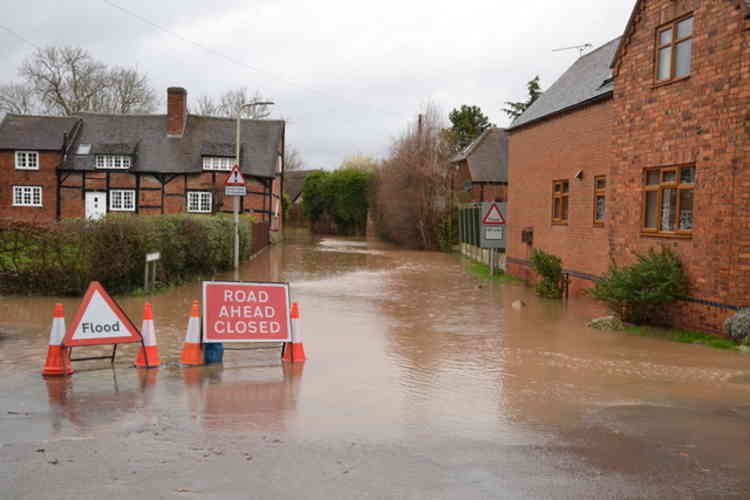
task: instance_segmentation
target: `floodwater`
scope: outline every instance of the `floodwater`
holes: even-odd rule
[[[585,298],[562,303],[537,299],[523,284],[488,284],[466,274],[459,259],[445,254],[404,251],[375,241],[314,237],[303,231],[289,233],[285,243],[266,250],[239,270],[215,278],[255,281],[288,281],[301,310],[307,363],[281,364],[278,349],[226,351],[223,365],[183,369],[177,363],[192,301],[200,297],[199,281],[151,297],[163,365],[157,370],[133,370],[134,346],[120,346],[114,368],[106,361],[76,362],[73,377],[46,380],[41,377],[54,302],[63,302],[68,322],[77,308],[78,298],[0,297],[0,498],[463,498],[750,498],[750,356],[705,347],[589,330],[584,322],[603,311]],[[138,325],[145,298],[121,298],[120,304]],[[108,353],[109,348],[76,348],[74,357]],[[519,298],[528,305],[518,311],[510,305]]]

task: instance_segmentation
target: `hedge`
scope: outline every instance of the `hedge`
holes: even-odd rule
[[[109,215],[97,221],[73,219],[43,227],[19,222],[6,222],[0,225],[0,293],[20,293],[54,295],[82,295],[91,280],[99,281],[112,293],[130,293],[143,286],[145,254],[154,251],[162,252],[157,274],[157,285],[172,285],[196,276],[209,276],[216,272],[231,269],[233,245],[233,222],[230,216],[173,215],[145,216]],[[248,217],[244,217],[240,228],[240,258],[245,261],[251,253],[252,241]]]

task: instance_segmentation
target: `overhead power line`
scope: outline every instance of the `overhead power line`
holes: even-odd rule
[[[32,42],[18,33],[11,29],[3,25],[0,25],[0,29],[1,28],[14,36],[24,42],[36,48],[41,50],[40,46]]]

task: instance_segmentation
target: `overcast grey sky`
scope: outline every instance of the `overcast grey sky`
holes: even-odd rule
[[[380,0],[376,2],[277,0],[183,0],[177,1],[129,0],[0,0],[3,14],[0,22],[36,45],[73,45],[87,48],[93,56],[111,65],[135,66],[147,74],[163,101],[167,86],[185,86],[190,101],[202,94],[217,95],[228,89],[246,86],[276,101],[274,116],[288,119],[287,143],[300,151],[308,168],[334,168],[347,156],[358,153],[382,158],[392,141],[427,101],[435,103],[445,114],[462,104],[478,105],[498,126],[507,125],[502,102],[526,98],[526,82],[538,73],[545,89],[579,56],[576,50],[553,52],[555,48],[588,43],[596,47],[622,34],[635,0],[569,0],[565,2],[542,0],[441,1]],[[35,48],[0,28],[0,83],[15,79],[18,66]],[[113,6],[120,6],[176,34],[167,33]]]

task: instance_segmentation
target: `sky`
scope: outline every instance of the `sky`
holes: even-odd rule
[[[95,58],[110,65],[136,67],[146,74],[161,99],[160,112],[165,112],[166,87],[179,85],[187,90],[189,103],[201,95],[220,96],[224,91],[244,86],[274,101],[272,118],[287,119],[287,146],[298,150],[307,168],[336,168],[345,158],[357,154],[385,158],[392,143],[427,104],[438,106],[448,124],[448,112],[464,104],[478,106],[498,127],[510,124],[502,110],[505,101],[526,100],[526,83],[537,74],[544,90],[580,56],[577,50],[553,50],[588,43],[595,48],[622,34],[636,0],[566,0],[528,0],[452,1],[380,0],[373,2],[326,0],[187,0],[171,1],[133,0],[0,0],[0,84],[16,80],[18,67],[37,47],[71,45],[87,49]]]

